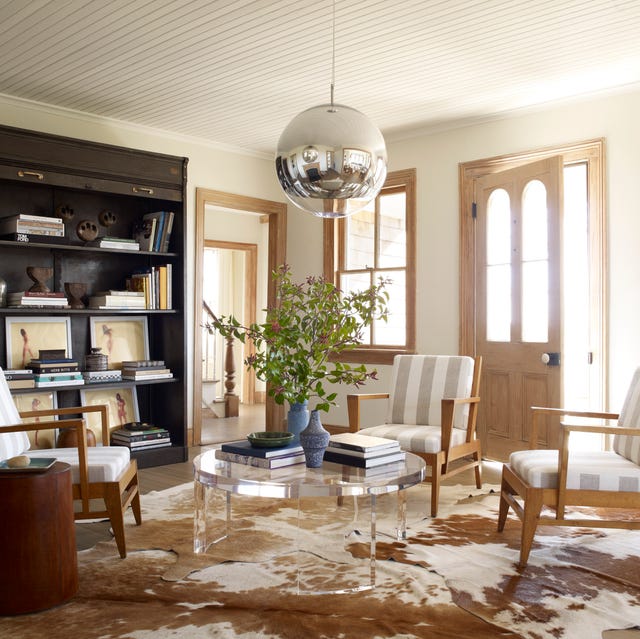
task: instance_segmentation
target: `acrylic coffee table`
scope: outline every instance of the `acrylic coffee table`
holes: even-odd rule
[[[369,508],[369,551],[363,578],[357,585],[332,589],[305,588],[299,571],[296,591],[300,593],[317,594],[360,591],[374,588],[376,581],[376,547],[377,501],[380,496],[392,493],[396,494],[394,536],[398,539],[406,539],[406,489],[419,483],[425,478],[425,462],[418,456],[407,453],[405,462],[395,462],[368,472],[360,468],[325,462],[321,468],[307,468],[304,463],[274,470],[263,469],[216,459],[213,449],[194,458],[194,480],[195,502],[194,525],[194,553],[205,553],[211,545],[231,538],[233,534],[234,508],[234,497],[245,496],[275,499],[297,499],[299,514],[304,498],[334,498],[339,505],[354,501],[345,498],[365,498]],[[217,506],[212,506],[212,491],[217,499]],[[222,517],[224,522],[221,530],[219,523]],[[211,525],[214,518],[218,525]]]

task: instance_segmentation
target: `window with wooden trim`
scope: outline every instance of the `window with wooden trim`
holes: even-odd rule
[[[383,278],[390,281],[386,289],[389,295],[389,321],[376,321],[366,333],[362,346],[345,354],[342,359],[375,363],[390,363],[396,353],[414,352],[415,346],[415,233],[416,225],[415,168],[389,173],[380,194],[363,210],[346,218],[325,221],[325,244],[324,267],[325,277],[336,284],[343,291],[361,290]]]

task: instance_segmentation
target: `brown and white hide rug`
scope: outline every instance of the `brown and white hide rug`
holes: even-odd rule
[[[370,576],[367,543],[371,517],[365,500],[306,499],[301,512],[296,501],[234,497],[231,537],[211,546],[206,554],[193,555],[193,486],[189,484],[143,496],[143,526],[127,525],[128,558],[121,560],[112,541],[79,553],[80,588],[76,596],[59,607],[39,613],[0,618],[0,637],[27,639],[150,639],[261,638],[306,639],[469,638],[524,637],[532,639],[580,639],[640,636],[631,630],[620,634],[613,632],[640,626],[640,531],[540,528],[526,570],[517,570],[520,522],[511,515],[504,533],[497,533],[498,487],[443,486],[438,519],[427,517],[428,487],[418,486],[408,490],[408,540],[398,542],[393,534],[397,507],[395,495],[378,497],[375,589],[337,594],[308,594],[335,589],[352,589]],[[214,535],[225,531],[223,518],[214,521]]]

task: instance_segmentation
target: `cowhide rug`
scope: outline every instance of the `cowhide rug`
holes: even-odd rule
[[[376,589],[360,592],[312,595],[307,592],[353,587],[369,576],[367,536],[370,519],[366,501],[347,499],[340,505],[331,499],[305,500],[302,515],[293,501],[244,498],[235,499],[231,539],[215,544],[206,555],[193,555],[193,489],[190,483],[176,488],[143,496],[143,526],[127,525],[128,558],[121,560],[112,541],[79,553],[80,589],[68,603],[47,611],[15,617],[0,617],[0,638],[103,639],[306,638],[468,638],[525,637],[533,639],[597,639],[628,635],[610,632],[640,626],[640,532],[540,528],[527,569],[520,571],[514,566],[518,556],[520,523],[511,517],[504,533],[496,533],[498,496],[496,487],[443,486],[439,518],[426,517],[428,490],[422,485],[409,490],[407,541],[396,541],[392,534],[397,506],[393,494],[378,498]],[[299,575],[302,594],[296,594]],[[222,519],[214,524],[223,532]]]

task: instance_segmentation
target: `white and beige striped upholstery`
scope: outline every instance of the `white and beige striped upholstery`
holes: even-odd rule
[[[602,452],[580,452],[570,453],[566,488],[580,490],[625,491],[640,492],[640,466],[612,451]],[[514,472],[530,486],[537,488],[549,488],[556,489],[558,485],[558,450],[526,450],[512,453],[510,460],[510,465]]]
[[[640,427],[640,368],[638,368],[634,374],[618,420],[618,425],[622,427],[632,428],[636,428]],[[620,455],[634,463],[640,466],[640,437],[636,436],[622,435],[614,435],[613,450]]]
[[[0,429],[0,461],[22,454],[30,448],[30,442],[27,433],[23,431],[20,432],[2,433]],[[2,370],[0,367],[0,377],[2,381],[0,383],[0,426],[5,426],[19,424],[21,420],[7,384]]]
[[[404,450],[425,453],[438,453],[441,449],[441,399],[446,398],[470,398],[474,367],[474,358],[463,356],[397,355],[394,359],[391,383],[391,389],[385,424],[361,429],[360,433],[397,440]],[[450,444],[455,446],[465,442],[469,405],[456,406]]]
[[[43,457],[54,458],[70,464],[72,473],[72,482],[76,484],[79,480],[79,461],[77,448],[63,448],[30,450],[30,441],[25,431],[7,433],[2,431],[2,426],[15,426],[22,422],[5,379],[0,367],[0,461],[22,454],[26,454],[30,457]],[[130,459],[130,452],[128,448],[117,446],[100,446],[87,448],[89,482],[104,482],[115,481],[124,469],[128,466]]]

